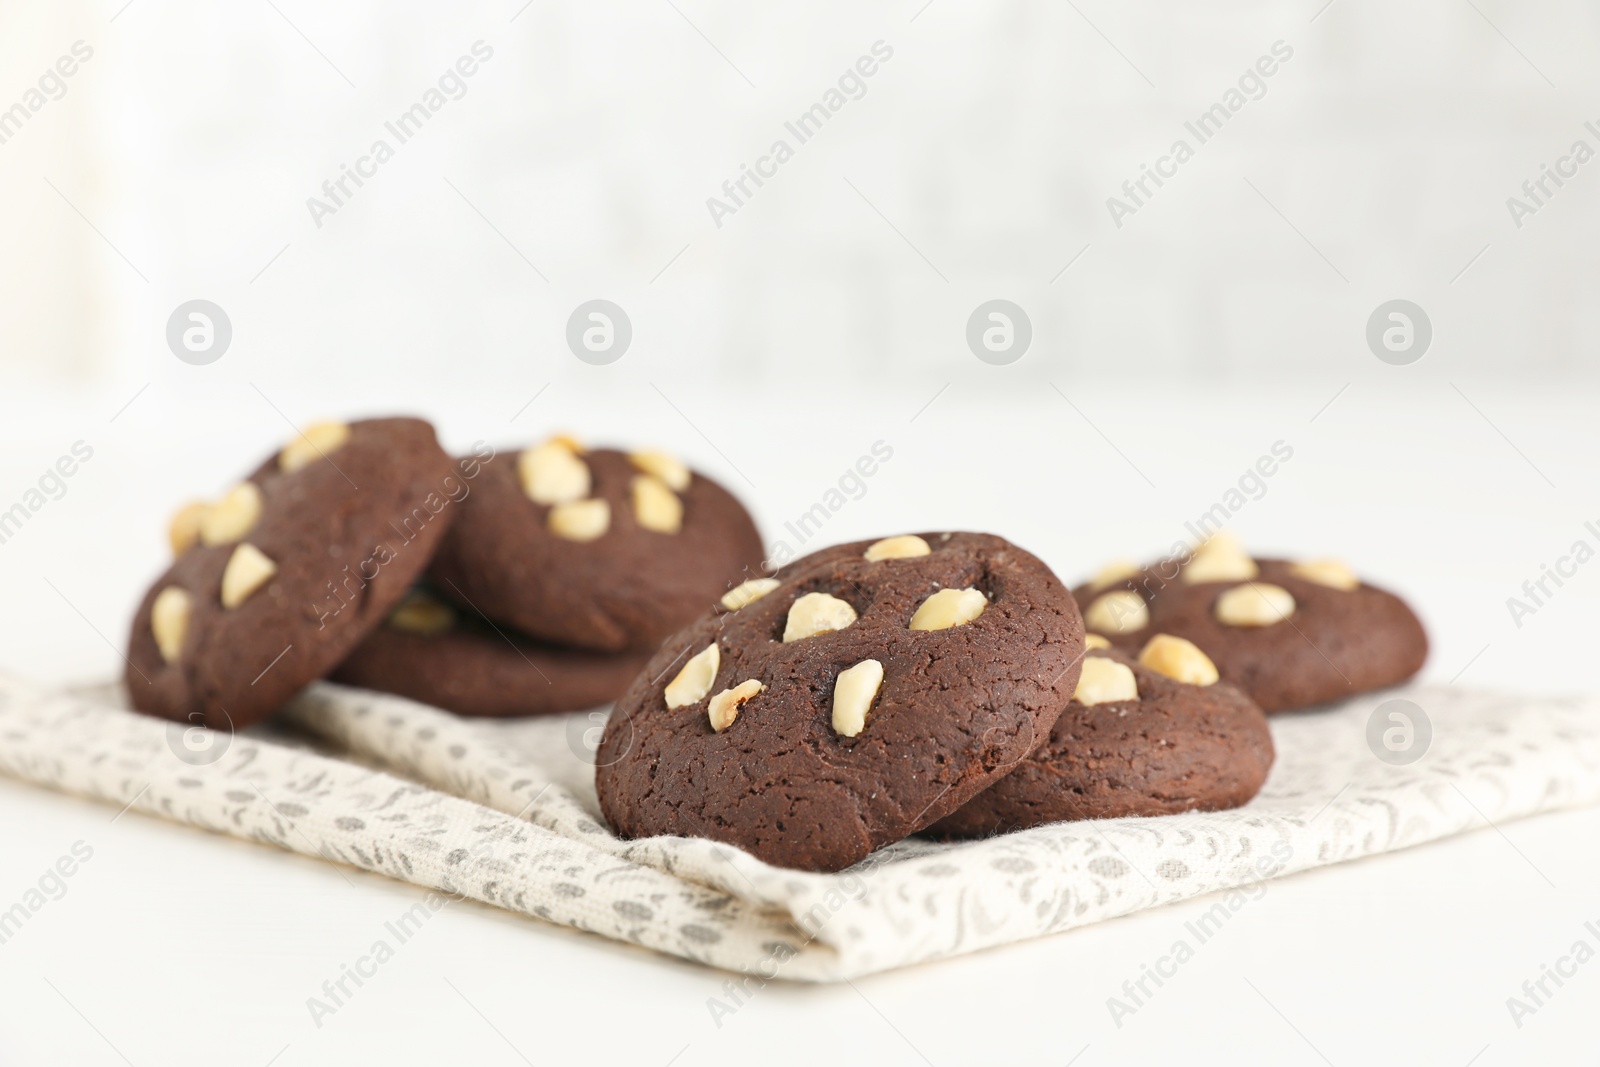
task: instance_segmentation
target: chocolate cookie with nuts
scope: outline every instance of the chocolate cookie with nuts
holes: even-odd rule
[[[469,474],[440,449],[431,425],[415,418],[384,418],[349,423],[322,423],[308,428],[217,501],[184,508],[168,530],[177,558],[144,597],[131,625],[125,680],[133,705],[141,711],[212,728],[243,727],[264,717],[306,684],[338,664],[403,596],[429,560],[468,490]]]
[[[1136,654],[1155,632],[1173,634],[1190,640],[1214,660],[1223,680],[1244,690],[1268,713],[1303,708],[1403,682],[1420,671],[1428,652],[1427,636],[1418,617],[1400,597],[1362,581],[1345,564],[1328,559],[1299,561],[1251,558],[1231,535],[1218,534],[1184,557],[1173,557],[1146,567],[1122,563],[1111,564],[1074,592],[1083,608],[1087,630],[1106,636],[1116,647]]]
[[[615,831],[627,839],[669,834],[712,838],[744,849],[772,864],[816,871],[838,871],[944,817],[1023,762],[1046,737],[1076,687],[1083,647],[1082,619],[1065,587],[1039,559],[998,537],[973,532],[901,536],[828,548],[729,592],[719,607],[668,641],[616,705],[597,752],[597,789],[603,812]]]
[[[1073,698],[1053,728],[1045,744],[1014,771],[930,828],[929,835],[944,837],[988,836],[1055,822],[1219,810],[1245,805],[1261,789],[1275,756],[1264,712],[1242,691],[1219,681],[1217,669],[1193,643],[1164,634],[1153,637],[1138,661],[1112,649],[1104,638],[1092,635]]]
[[[333,681],[398,695],[469,717],[512,717],[554,714],[594,708],[614,701],[636,677],[649,655],[644,652],[610,654],[564,649],[534,641],[457,609],[426,593],[414,592],[329,676]]]
[[[514,461],[486,471],[429,571],[430,584],[467,609],[545,641],[599,652],[650,649],[701,613],[732,585],[762,571],[762,545],[751,515],[724,487],[662,452],[585,450],[569,437],[557,437],[523,451]]]

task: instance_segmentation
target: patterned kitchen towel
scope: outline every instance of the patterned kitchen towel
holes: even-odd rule
[[[1399,849],[1533,813],[1600,802],[1600,700],[1504,696],[1460,689],[1419,687],[1355,699],[1333,710],[1274,718],[1278,760],[1260,797],[1237,811],[1062,824],[965,844],[905,841],[838,875],[813,874],[772,867],[730,847],[693,839],[617,840],[598,817],[591,762],[603,712],[514,722],[466,720],[398,698],[319,683],[283,713],[346,760],[247,735],[234,736],[143,718],[102,697],[63,694],[0,678],[0,771],[169,819],[327,859],[728,970],[801,981],[835,981],[1058,932],[1208,892],[1247,889],[1265,878]],[[1224,893],[1200,921],[1222,924],[1244,894]]]

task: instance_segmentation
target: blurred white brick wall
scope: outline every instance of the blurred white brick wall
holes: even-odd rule
[[[1600,11],[1575,0],[1528,7],[1504,0],[1304,3],[959,2],[758,6],[688,0],[604,3],[546,0],[451,5],[170,0],[8,0],[0,33],[0,107],[10,106],[78,38],[96,50],[69,89],[0,149],[0,187],[8,216],[0,252],[0,359],[8,374],[123,387],[185,373],[162,344],[165,319],[180,301],[205,296],[231,313],[236,351],[216,370],[243,380],[318,381],[332,390],[397,379],[421,384],[459,373],[516,385],[596,374],[564,350],[564,321],[579,301],[606,296],[629,310],[636,335],[625,369],[643,380],[717,375],[759,384],[833,371],[943,380],[976,373],[962,334],[972,308],[993,296],[1017,301],[1034,319],[1034,349],[1013,370],[1024,380],[1103,376],[1143,381],[1347,378],[1376,364],[1362,341],[1367,314],[1391,297],[1415,299],[1434,319],[1433,374],[1555,382],[1594,374],[1600,161],[1587,166],[1519,232],[1504,201],[1571,145],[1599,115]],[[494,58],[337,214],[314,226],[305,204],[480,39]],[[1280,39],[1295,53],[1246,107],[1119,230],[1105,204]],[[894,57],[719,230],[705,204],[880,39]]]

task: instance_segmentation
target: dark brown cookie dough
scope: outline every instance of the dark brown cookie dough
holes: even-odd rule
[[[1244,690],[1268,713],[1304,708],[1396,684],[1416,675],[1426,659],[1429,644],[1421,622],[1408,605],[1394,594],[1360,581],[1343,566],[1330,561],[1297,562],[1249,557],[1230,539],[1219,537],[1186,560],[1175,557],[1121,576],[1109,570],[1101,580],[1073,590],[1084,612],[1087,630],[1105,635],[1117,647],[1136,655],[1153,633],[1164,632],[1191,640],[1214,660],[1223,680]],[[1293,599],[1293,610],[1286,618],[1261,625],[1234,625],[1219,618],[1231,603],[1235,610],[1265,612],[1263,619],[1272,619],[1277,593],[1244,587],[1249,583],[1276,587]],[[1137,610],[1118,610],[1117,598],[1132,592],[1144,603],[1145,623]]]
[[[394,694],[467,716],[510,717],[552,714],[590,709],[614,701],[642,669],[649,653],[604,654],[557,648],[481,622],[434,599],[414,595],[402,603],[330,676],[333,681]]]
[[[986,836],[1061,821],[1161,815],[1197,810],[1210,811],[1242,806],[1260,791],[1275,754],[1265,715],[1245,694],[1228,684],[1194,685],[1178,682],[1113,650],[1090,650],[1079,692],[1058,720],[1045,744],[1018,768],[929,829],[930,835],[948,837]],[[1094,691],[1095,660],[1114,662],[1130,671],[1138,692],[1136,698],[1095,701],[1109,693]]]
[[[738,846],[775,865],[834,872],[934,822],[1010,771],[1042,742],[1074,691],[1083,649],[1082,625],[1075,605],[1055,575],[1034,556],[994,535],[957,533],[920,535],[927,554],[880,559],[882,542],[858,542],[821,551],[783,568],[765,594],[735,610],[717,609],[668,641],[616,705],[597,752],[597,790],[606,819],[626,839],[668,834],[706,837]],[[714,644],[718,661],[714,672],[695,674]],[[904,537],[886,540],[901,550],[919,545]],[[738,706],[729,694],[749,696]]]
[[[619,450],[568,448],[539,474],[550,482],[545,498],[576,497],[569,501],[537,503],[528,490],[529,454],[540,448],[561,450],[561,438],[487,468],[429,571],[430,582],[443,596],[536,638],[567,646],[607,652],[655,648],[662,640],[704,612],[729,587],[761,571],[763,548],[753,521],[739,501],[720,485],[671,461],[641,465]],[[645,479],[651,496],[641,502],[636,482]],[[669,530],[675,507],[680,509],[678,529]],[[576,486],[563,481],[571,475],[581,479]],[[665,472],[665,477],[649,473],[644,466]]]
[[[243,727],[264,717],[309,682],[329,671],[384,618],[424,568],[467,492],[477,460],[461,468],[439,447],[432,426],[414,418],[387,418],[312,426],[215,504],[180,514],[172,533],[178,557],[145,596],[132,622],[125,679],[133,703],[140,711],[214,728]]]

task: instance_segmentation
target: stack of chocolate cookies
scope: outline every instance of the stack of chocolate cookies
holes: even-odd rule
[[[599,706],[616,698],[660,642],[761,566],[761,542],[750,515],[724,488],[663,452],[590,450],[563,436],[505,456],[483,444],[456,460],[441,450],[431,426],[419,419],[389,418],[311,426],[216,501],[191,503],[176,514],[170,530],[175,561],[145,596],[132,624],[126,681],[134,706],[148,713],[216,728],[243,727],[264,718],[310,681],[324,677],[417,699],[467,716],[545,715]]]

